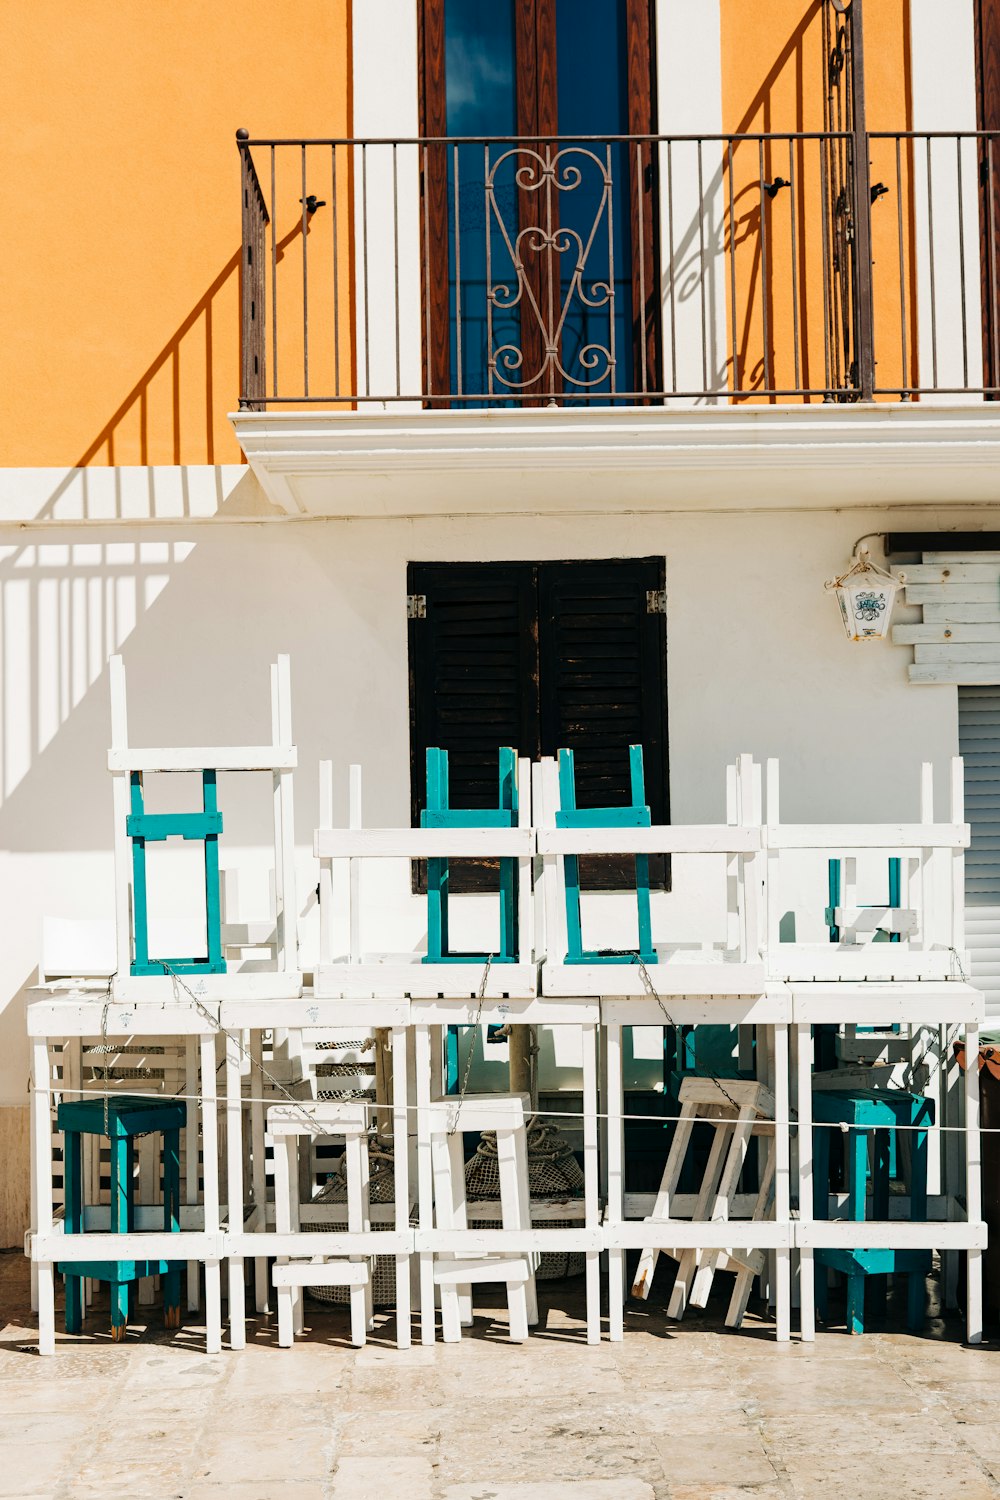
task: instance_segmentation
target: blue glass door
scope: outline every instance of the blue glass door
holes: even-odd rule
[[[642,282],[652,289],[652,145],[613,139],[651,131],[649,0],[424,0],[426,134],[449,138],[449,145],[429,145],[425,153],[426,288],[429,304],[428,390],[460,406],[612,401],[651,387]]]

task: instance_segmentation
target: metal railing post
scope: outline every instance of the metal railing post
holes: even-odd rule
[[[240,128],[236,133],[241,162],[241,195],[242,241],[240,268],[240,296],[241,314],[240,361],[241,373],[239,406],[241,410],[265,410],[265,231],[269,218],[249,146],[249,132]]]

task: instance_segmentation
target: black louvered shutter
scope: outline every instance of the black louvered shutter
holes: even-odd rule
[[[497,806],[497,750],[509,745],[530,758],[538,753],[535,570],[527,564],[411,564],[408,571],[408,592],[424,600],[425,617],[409,622],[409,650],[411,685],[411,797],[413,822],[418,823],[425,796],[425,752],[429,745],[449,751],[450,800],[454,807],[484,808]]]
[[[666,754],[665,621],[649,600],[664,588],[665,560],[652,558],[545,564],[539,573],[540,710],[541,754],[553,755],[562,747],[574,749],[578,806],[624,805],[630,801],[628,747],[635,743],[643,746],[646,797],[654,822],[669,822]],[[587,885],[628,883],[633,877],[631,861],[583,861],[580,870]],[[650,873],[660,882],[665,876],[663,860]]]
[[[425,749],[436,745],[448,750],[452,806],[476,808],[496,806],[498,747],[510,744],[529,758],[575,749],[579,806],[629,802],[628,745],[643,745],[647,799],[655,822],[668,821],[664,617],[650,609],[646,596],[664,589],[664,559],[646,558],[580,562],[492,564],[410,564],[407,590],[422,602],[422,617],[410,619],[409,634],[411,713],[411,806],[415,824],[425,801]],[[630,861],[603,859],[582,862],[581,875],[589,887],[629,885],[634,877]],[[662,884],[667,870],[663,861],[651,864],[651,876]],[[458,871],[457,889],[469,887]]]

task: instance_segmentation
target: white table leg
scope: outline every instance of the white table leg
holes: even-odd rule
[[[267,1207],[265,1125],[263,1057],[263,1036],[260,1029],[250,1031],[249,1043],[251,1063],[250,1074],[250,1117],[252,1164],[252,1189],[254,1205],[257,1211],[257,1232],[267,1231]],[[256,1256],[254,1262],[255,1309],[261,1315],[269,1310],[268,1260],[266,1256]]]
[[[52,1128],[50,1094],[51,1075],[47,1040],[35,1038],[32,1042],[31,1140],[35,1214],[34,1229],[39,1234],[51,1233],[53,1225],[52,1200]],[[53,1261],[37,1262],[37,1285],[40,1355],[53,1355],[55,1351],[55,1274]]]
[[[184,1202],[189,1206],[197,1206],[199,1199],[199,1159],[198,1100],[199,1091],[198,1046],[196,1037],[190,1036],[185,1039],[185,1182]],[[186,1271],[187,1308],[188,1312],[197,1312],[200,1301],[200,1285],[199,1266],[197,1261],[188,1261]]]
[[[775,1145],[776,1174],[775,1183],[775,1215],[777,1222],[789,1226],[791,1222],[790,1201],[790,1157],[789,1040],[787,1023],[779,1023],[774,1026],[774,1055]],[[776,1251],[775,1274],[776,1334],[778,1342],[789,1342],[791,1334],[791,1295],[790,1274],[791,1252],[789,1247]]]
[[[231,1233],[242,1233],[244,1216],[241,1049],[237,1037],[227,1035],[226,1042],[227,1188],[228,1221]],[[230,1345],[233,1350],[243,1349],[246,1344],[244,1262],[242,1256],[230,1256],[228,1260],[228,1290]]]
[[[202,1174],[204,1186],[204,1225],[206,1232],[218,1233],[220,1225],[218,1133],[216,1071],[216,1042],[214,1034],[199,1037],[202,1113]],[[206,1316],[206,1351],[211,1354],[220,1353],[222,1345],[221,1316],[221,1268],[219,1259],[207,1259],[205,1263]]]
[[[966,1030],[965,1122],[965,1163],[967,1218],[970,1223],[980,1222],[982,1214],[979,1055],[979,1025],[967,1025]],[[983,1301],[982,1250],[970,1247],[967,1254],[967,1279],[966,1296],[967,1318],[967,1341],[971,1344],[981,1344],[983,1336]]]
[[[811,1025],[800,1023],[797,1027],[798,1107],[798,1222],[800,1226],[813,1220],[813,1190],[812,1073],[813,1046]],[[812,1248],[799,1248],[800,1304],[800,1327],[802,1342],[815,1341],[815,1273],[814,1254]]]
[[[600,1228],[597,1100],[597,1026],[590,1024],[582,1027],[583,1079],[584,1206],[586,1228],[596,1230]],[[589,1249],[586,1253],[586,1300],[587,1340],[590,1345],[601,1342],[600,1278],[600,1251]]]
[[[410,1212],[409,1194],[407,1059],[407,1028],[400,1026],[392,1028],[391,1039],[393,1087],[393,1109],[395,1224],[396,1232],[408,1232]],[[408,1254],[397,1254],[395,1266],[396,1292],[396,1333],[397,1349],[408,1349],[411,1345],[410,1273]]]
[[[607,1067],[606,1107],[607,1111],[607,1220],[609,1225],[622,1224],[624,1216],[622,1027],[616,1024],[610,1024],[605,1028]],[[624,1276],[625,1252],[617,1248],[608,1248],[609,1335],[612,1342],[622,1341],[624,1336]]]
[[[431,1057],[430,1028],[424,1024],[413,1027],[414,1035],[417,1124],[418,1196],[419,1225],[422,1230],[432,1228],[434,1218],[429,1108],[431,1081]],[[421,1251],[419,1257],[421,1342],[425,1345],[434,1345],[436,1325],[434,1285],[434,1258],[432,1253]]]

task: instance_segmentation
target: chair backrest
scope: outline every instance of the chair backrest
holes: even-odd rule
[[[501,1131],[523,1128],[531,1111],[530,1095],[524,1093],[496,1095],[466,1095],[463,1100],[457,1097],[432,1102],[428,1109],[429,1127],[431,1134],[450,1133],[456,1129],[464,1132]]]

